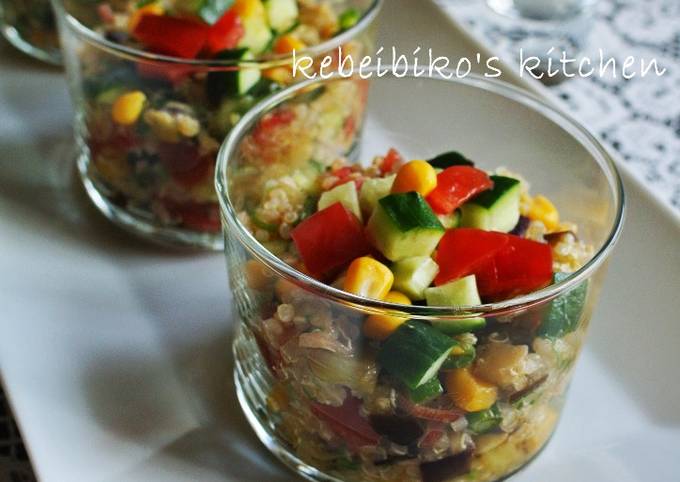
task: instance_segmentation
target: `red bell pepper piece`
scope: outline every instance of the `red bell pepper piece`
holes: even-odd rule
[[[489,260],[508,243],[507,235],[500,233],[471,228],[460,228],[449,230],[442,239],[435,256],[435,260],[441,269],[435,279],[435,284],[438,286],[474,273],[483,264]]]
[[[189,65],[173,64],[162,62],[149,62],[143,61],[136,64],[137,71],[140,76],[145,78],[156,79],[167,81],[175,85],[181,83],[184,79],[197,70],[197,68]]]
[[[312,413],[317,417],[327,423],[329,427],[333,432],[344,440],[351,451],[356,452],[360,447],[377,445],[380,441],[380,437],[365,418],[360,415],[361,400],[348,394],[342,406],[338,407],[312,402],[310,405]]]
[[[226,12],[210,29],[208,33],[205,48],[208,54],[214,55],[221,51],[236,48],[240,40],[244,37],[245,31],[240,18],[235,10],[231,9]]]
[[[403,164],[403,158],[395,148],[391,148],[383,159],[383,160],[379,167],[380,171],[383,175],[397,171],[399,167]]]
[[[495,301],[507,299],[532,292],[545,287],[551,283],[553,278],[552,261],[552,249],[548,244],[542,243],[512,235],[507,235],[508,243],[491,258],[476,270],[477,287],[481,297],[490,301]]]
[[[331,274],[356,258],[368,254],[371,248],[365,238],[362,225],[355,215],[338,202],[318,212],[301,222],[291,233],[292,238],[308,271],[317,278],[323,278]]]
[[[437,186],[426,198],[433,210],[438,214],[450,214],[468,200],[476,195],[493,187],[493,182],[485,172],[470,166],[454,166],[446,169],[437,175]]]
[[[220,231],[221,227],[220,213],[218,203],[181,203],[166,201],[164,205],[172,217],[178,217],[181,221],[182,227],[198,231],[205,232],[216,233]]]
[[[192,20],[162,15],[147,14],[142,17],[133,32],[133,36],[153,52],[188,59],[194,59],[204,47],[210,30],[210,26]]]

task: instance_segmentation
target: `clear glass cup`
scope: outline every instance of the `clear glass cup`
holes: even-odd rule
[[[487,0],[488,7],[501,16],[496,18],[502,27],[512,32],[512,40],[518,49],[522,49],[521,59],[535,57],[542,61],[534,70],[541,72],[559,72],[555,80],[562,80],[576,71],[576,62],[561,63],[561,58],[578,60],[588,43],[593,24],[593,15],[598,0]]]
[[[44,62],[57,65],[61,63],[61,56],[56,25],[52,9],[49,0],[0,0],[0,29],[5,38],[18,49]]]
[[[356,78],[309,81],[290,88],[254,107],[231,133],[220,151],[216,173],[235,316],[235,382],[241,407],[263,444],[288,466],[311,481],[464,481],[473,472],[475,481],[499,481],[523,467],[543,448],[555,429],[573,369],[583,343],[604,276],[606,262],[620,234],[623,217],[623,190],[618,174],[605,149],[585,129],[543,101],[506,84],[474,76],[462,80],[387,76],[362,82]],[[502,165],[528,178],[533,189],[553,199],[563,217],[578,225],[578,236],[594,248],[584,265],[565,279],[542,290],[507,301],[462,308],[397,305],[352,295],[313,279],[286,263],[287,249],[278,242],[258,240],[257,229],[249,229],[247,210],[269,198],[293,199],[305,184],[303,173],[320,161],[325,166],[344,153],[341,145],[329,150],[320,137],[304,137],[305,152],[325,152],[326,156],[281,155],[264,158],[251,148],[261,124],[270,116],[308,109],[310,92],[370,82],[368,108],[360,150],[352,159],[369,159],[393,146],[408,158],[426,159],[455,148],[488,170]],[[445,385],[456,368],[471,363],[498,387],[498,400],[493,411],[472,415],[452,406],[450,391],[424,404],[413,403],[412,396],[379,365],[377,354],[380,345],[363,335],[362,326],[367,316],[379,314],[428,323],[484,317],[486,328],[457,337],[463,353],[452,354],[439,374]],[[569,262],[574,251],[554,248],[557,263]],[[267,191],[286,185],[288,196],[271,196]],[[475,345],[477,358],[465,357]]]
[[[294,58],[293,54],[273,54],[250,60],[189,60],[153,54],[125,45],[115,34],[103,35],[98,25],[100,13],[98,5],[86,0],[55,0],[68,78],[76,112],[75,134],[79,152],[78,169],[89,197],[105,216],[130,231],[164,244],[222,250],[218,204],[213,181],[216,155],[222,140],[242,115],[262,98],[304,77],[300,74],[293,78],[291,68]],[[339,12],[354,8],[360,17],[354,25],[326,41],[297,52],[297,58],[308,56],[316,60],[330,54],[336,59],[340,55],[363,56],[372,51],[375,34],[375,20],[383,0],[344,0],[328,3]],[[143,109],[130,125],[114,121],[113,112],[117,100],[131,92],[143,99]],[[278,119],[262,137],[269,142],[285,139],[295,124],[294,119]],[[237,95],[230,81],[254,75],[267,80],[264,85],[261,81],[244,94]],[[325,132],[329,138],[345,136],[343,129]],[[342,107],[343,97],[326,105],[334,110]]]

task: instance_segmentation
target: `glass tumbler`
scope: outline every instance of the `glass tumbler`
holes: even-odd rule
[[[0,0],[0,29],[8,41],[20,50],[40,60],[57,65],[61,63],[61,57],[56,24],[49,0]]]
[[[236,334],[233,346],[236,388],[243,411],[263,444],[288,466],[311,481],[467,481],[498,481],[522,468],[543,448],[555,429],[573,369],[582,346],[603,279],[606,261],[619,235],[623,217],[623,190],[616,168],[598,141],[579,125],[544,102],[502,82],[472,76],[465,79],[433,77],[386,77],[367,79],[350,78],[316,79],[292,87],[255,106],[231,133],[219,153],[216,180],[224,228],[226,257],[234,301]],[[316,164],[343,155],[342,149],[329,149],[312,115],[308,123],[314,134],[289,140],[310,155],[300,156],[290,149],[271,157],[256,149],[258,132],[272,117],[310,110],[310,97],[347,85],[369,83],[367,116],[358,159],[370,159],[394,146],[407,159],[426,159],[454,149],[477,161],[482,168],[493,169],[501,165],[528,178],[534,189],[551,197],[563,217],[578,225],[578,236],[594,249],[580,268],[540,291],[502,302],[465,307],[406,306],[358,297],[316,280],[287,263],[291,246],[260,240],[247,212],[271,199],[303,201],[300,192],[309,191],[309,173]],[[484,318],[486,326],[471,333],[458,332],[456,346],[438,374],[446,393],[424,400],[394,379],[381,366],[383,344],[365,336],[361,324],[374,315],[395,317],[422,325],[449,322],[462,327],[469,318]],[[498,401],[489,409],[466,413],[450,401],[456,396],[447,381],[466,367],[492,380],[498,391]],[[555,254],[558,264],[568,259],[570,252]],[[274,197],[271,189],[283,190]]]
[[[512,40],[517,47],[522,49],[522,59],[533,57],[540,59],[541,63],[536,70],[548,72],[556,69],[565,70],[567,76],[573,73],[573,63],[566,63],[563,68],[560,62],[564,56],[565,61],[569,59],[579,60],[582,52],[586,47],[593,24],[593,15],[598,0],[487,0],[488,6],[495,12],[501,15],[500,25],[512,32]]]
[[[339,12],[350,10],[358,13],[356,23],[322,43],[291,53],[236,60],[190,60],[153,54],[143,50],[119,32],[105,33],[98,4],[83,0],[55,0],[63,47],[65,64],[76,113],[75,132],[79,154],[78,168],[88,195],[100,211],[111,220],[132,232],[164,244],[210,249],[222,249],[218,203],[214,187],[215,160],[221,142],[237,121],[259,100],[304,77],[300,74],[293,76],[292,65],[295,58],[325,58],[328,53],[336,63],[341,56],[357,58],[368,54],[373,48],[375,20],[383,0],[345,0],[328,3]],[[274,144],[284,142],[297,131],[297,120],[292,117],[273,119],[259,134],[263,142]],[[140,99],[141,113],[131,122],[116,120],[113,110],[121,98]],[[334,125],[325,132],[328,142],[351,142],[356,124]],[[336,117],[357,105],[343,100],[353,92],[338,91],[325,104]],[[261,79],[244,93],[233,86],[254,78]]]

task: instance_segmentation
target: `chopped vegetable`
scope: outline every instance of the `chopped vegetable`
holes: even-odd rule
[[[269,25],[278,33],[285,33],[296,25],[299,14],[298,4],[296,0],[265,0],[265,7]]]
[[[369,257],[361,257],[354,260],[349,267],[343,283],[343,289],[348,292],[366,298],[371,298],[381,300],[387,296],[392,286],[394,279],[392,272],[386,266],[374,259]]]
[[[402,324],[408,319],[404,314],[382,314],[378,315],[371,315],[364,321],[363,328],[364,335],[369,338],[380,341],[384,340],[388,337]],[[396,304],[410,305],[411,301],[407,296],[397,291],[391,291],[384,297],[384,301]]]
[[[370,416],[369,420],[371,425],[376,432],[395,443],[406,446],[418,440],[423,434],[423,429],[420,423],[414,418],[408,416],[388,414],[390,415],[379,414],[375,414]]]
[[[475,273],[477,269],[490,259],[508,243],[508,238],[502,234],[469,228],[461,228],[448,231],[442,239],[434,259],[439,266],[440,270],[435,280],[435,285],[439,286],[449,282]]]
[[[467,201],[478,194],[493,187],[493,183],[486,173],[473,167],[467,166],[454,166],[446,169],[437,176],[437,186],[427,197],[428,202],[434,211],[438,214],[450,214]]]
[[[476,434],[481,434],[486,433],[496,428],[501,422],[503,418],[497,404],[494,404],[493,406],[485,410],[477,412],[469,413],[466,416],[469,429]]]
[[[393,264],[391,268],[395,278],[394,285],[395,289],[404,293],[412,300],[421,300],[425,298],[425,290],[431,285],[439,270],[438,265],[428,256],[417,256],[404,259]]]
[[[152,15],[148,14],[142,16],[133,32],[135,37],[150,50],[157,53],[189,59],[195,58],[204,47],[208,38],[210,28],[206,25],[192,20],[163,15]]]
[[[341,13],[339,20],[340,27],[343,31],[348,30],[358,23],[361,17],[361,13],[358,9],[354,8],[350,8]]]
[[[422,385],[414,389],[409,389],[409,395],[411,400],[416,404],[425,403],[437,397],[443,393],[443,388],[438,378],[434,377]]]
[[[368,217],[372,214],[379,200],[389,195],[396,176],[395,174],[384,178],[372,178],[365,180],[362,184],[359,195],[359,200],[362,212]]]
[[[382,254],[392,261],[398,261],[411,256],[415,253],[428,256],[436,247],[444,233],[444,229],[421,195],[415,192],[400,194],[392,194],[380,200],[368,223],[367,234],[374,246],[380,250]]]
[[[544,319],[543,320],[537,331],[537,336],[553,339],[560,338],[567,334],[576,330],[580,324],[588,292],[588,282],[584,281],[568,292],[551,301]],[[564,273],[555,273],[553,281],[557,284],[571,275]]]
[[[498,391],[495,386],[477,378],[472,374],[469,368],[459,368],[448,372],[445,376],[445,386],[447,393],[457,407],[468,412],[476,412],[488,409],[495,403],[498,397]]]
[[[321,196],[318,202],[318,210],[322,210],[331,205],[337,202],[341,202],[345,208],[352,212],[361,222],[362,218],[362,213],[360,208],[356,185],[352,182],[347,182],[335,187],[329,191],[324,192]]]
[[[507,234],[507,244],[475,271],[479,291],[482,298],[492,300],[506,299],[540,289],[550,284],[553,276],[552,269],[552,251],[549,245]]]
[[[347,396],[342,406],[338,407],[329,405],[312,402],[310,408],[314,414],[328,424],[331,430],[338,434],[346,443],[349,449],[356,452],[360,447],[377,444],[380,437],[373,429],[368,421],[360,415],[361,400],[352,396]]]
[[[482,304],[477,290],[475,276],[470,274],[469,276],[453,281],[441,286],[429,288],[424,291],[428,306],[451,306],[455,307],[466,306],[473,306]],[[468,318],[452,319],[441,319],[433,320],[432,323],[435,328],[449,335],[454,335],[474,331],[483,328],[486,323],[485,318],[472,316]]]
[[[519,180],[501,176],[490,176],[494,184],[493,189],[483,192],[462,206],[462,213],[461,226],[478,228],[491,231],[508,232],[514,229],[520,217],[520,202],[521,186]]]
[[[363,227],[356,217],[340,203],[336,203],[302,221],[291,233],[291,236],[297,248],[307,269],[316,277],[323,278],[341,268],[352,260],[368,253],[370,248],[363,235]],[[389,287],[385,292],[389,291]]]
[[[415,389],[431,380],[437,373],[448,356],[454,344],[453,340],[427,324],[412,320],[403,324],[386,340],[378,354],[378,361],[384,369],[411,389]]]
[[[216,55],[222,51],[235,49],[245,33],[242,23],[240,19],[234,10],[229,10],[210,28],[206,41],[205,48],[210,55]]]
[[[434,168],[441,169],[446,169],[450,167],[457,166],[467,166],[474,167],[474,163],[458,152],[454,151],[450,151],[439,155],[432,159],[428,161]]]

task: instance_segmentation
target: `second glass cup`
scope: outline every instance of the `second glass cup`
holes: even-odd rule
[[[239,0],[233,5],[238,15],[225,14],[208,32],[208,40],[200,50],[211,54],[205,59],[193,53],[192,39],[202,35],[201,24],[181,16],[162,20],[177,31],[160,29],[157,36],[151,35],[163,9],[162,2],[150,2],[140,9],[137,1],[119,10],[82,0],[55,1],[69,80],[76,111],[76,139],[79,151],[78,167],[87,192],[98,208],[110,219],[128,229],[162,243],[216,249],[222,248],[218,203],[213,184],[215,161],[220,142],[235,124],[259,100],[305,76],[292,77],[293,59],[304,57],[314,60],[314,69],[319,68],[319,59],[330,55],[336,63],[340,56],[362,57],[370,52],[375,37],[374,22],[383,0],[355,0],[307,2]],[[320,97],[313,105],[322,118],[326,142],[351,150],[361,123],[363,110],[360,92],[347,88]],[[262,144],[283,145],[300,135],[301,123],[294,117],[272,117],[258,135]],[[272,34],[283,13],[291,10],[271,10],[274,3],[299,10],[298,16]],[[214,40],[210,35],[215,29],[221,29]],[[150,29],[138,27],[145,20]],[[145,44],[153,43],[154,49],[145,48]]]
[[[55,20],[49,0],[0,0],[0,30],[7,40],[20,50],[38,59],[55,65],[61,63],[61,57]]]

